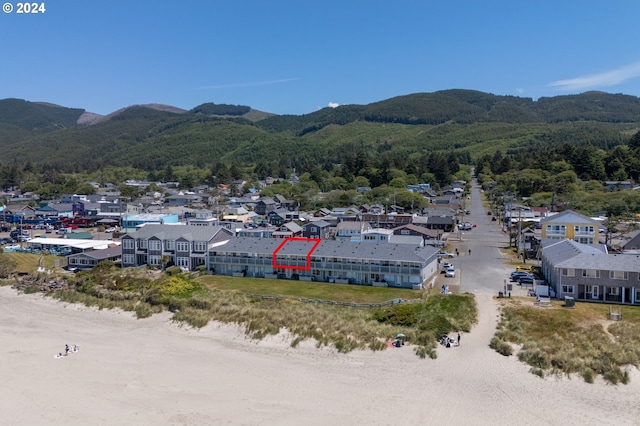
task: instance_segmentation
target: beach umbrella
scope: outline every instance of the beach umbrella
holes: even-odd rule
[[[405,338],[406,336],[405,334],[401,333],[397,333],[395,336],[395,338]]]

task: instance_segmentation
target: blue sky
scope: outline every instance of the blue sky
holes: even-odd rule
[[[330,105],[365,104],[407,94],[457,88],[478,90],[495,94],[536,98],[596,90],[640,96],[640,1],[588,1],[539,0],[467,1],[397,1],[353,0],[296,1],[94,0],[48,0],[45,14],[17,14],[15,0],[13,13],[0,13],[0,36],[3,44],[0,53],[0,97],[50,102],[103,114],[134,104],[161,103],[189,109],[205,102],[247,105],[259,110],[281,114],[305,114]]]

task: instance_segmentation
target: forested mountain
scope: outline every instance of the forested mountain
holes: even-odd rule
[[[203,169],[221,163],[251,169],[259,165],[262,172],[276,175],[286,167],[302,172],[320,168],[328,170],[351,156],[368,156],[378,170],[381,162],[387,162],[387,167],[411,170],[417,176],[434,170],[424,164],[433,153],[440,153],[451,161],[467,164],[492,156],[496,152],[528,158],[551,147],[569,144],[609,150],[627,141],[640,125],[640,98],[596,92],[539,99],[500,96],[469,90],[447,90],[438,92],[411,94],[365,105],[346,105],[335,108],[325,108],[309,114],[275,116],[254,111],[248,106],[204,104],[187,111],[167,106],[150,105],[129,107],[104,117],[90,126],[77,124],[84,110],[9,99],[0,102],[0,164],[25,164],[64,172],[95,171],[106,166],[131,167],[152,172],[171,166],[192,165]],[[246,118],[251,114],[267,118],[255,122]],[[359,170],[350,170],[344,177],[352,177]]]

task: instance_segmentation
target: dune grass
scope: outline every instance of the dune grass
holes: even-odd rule
[[[609,305],[577,303],[574,309],[563,308],[562,302],[554,302],[550,308],[541,308],[534,306],[528,301],[513,299],[502,303],[501,316],[496,333],[490,344],[492,348],[506,356],[516,353],[519,360],[531,366],[531,372],[539,376],[552,375],[578,375],[591,384],[598,375],[611,384],[621,383],[626,384],[629,380],[628,367],[640,365],[640,309],[633,307],[622,307],[622,321],[614,322],[608,320]]]
[[[194,279],[188,274],[161,274],[143,269],[123,271],[100,266],[91,273],[80,273],[72,277],[71,290],[53,292],[53,296],[64,301],[94,306],[103,309],[119,308],[134,312],[139,319],[167,309],[174,312],[173,320],[197,328],[204,327],[211,321],[239,324],[248,336],[256,340],[285,331],[292,336],[291,346],[296,346],[306,340],[312,340],[318,347],[329,346],[343,353],[358,349],[383,350],[396,333],[405,333],[408,342],[414,344],[418,356],[435,358],[437,338],[452,331],[468,331],[476,320],[475,300],[472,295],[439,295],[427,298],[421,302],[397,304],[383,309],[368,309],[300,302],[296,300],[272,300],[249,297],[237,289],[243,279],[215,281],[218,288],[207,284],[212,280]],[[268,293],[272,295],[330,299],[363,303],[373,303],[408,295],[419,296],[419,292],[379,288],[317,283],[323,287],[317,290],[309,287],[315,283],[287,282],[280,280],[262,280],[259,284],[247,278],[247,286],[251,293]],[[268,289],[267,281],[273,281],[275,287]]]

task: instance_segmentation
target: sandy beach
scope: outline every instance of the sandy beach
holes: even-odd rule
[[[38,295],[17,294],[13,289],[3,286],[0,290],[0,374],[3,379],[0,400],[3,424],[197,425],[210,424],[256,425],[449,424],[463,425],[500,424],[536,425],[543,424],[637,424],[640,408],[637,399],[640,389],[640,375],[634,369],[630,385],[585,384],[581,379],[537,378],[513,357],[505,358],[487,347],[497,320],[496,302],[488,295],[478,295],[480,310],[479,323],[470,334],[463,335],[461,347],[439,349],[438,360],[420,360],[409,346],[377,352],[361,351],[344,355],[329,349],[317,349],[312,341],[292,349],[285,334],[259,342],[247,340],[236,325],[211,324],[198,331],[172,323],[169,312],[139,321],[127,312],[107,311],[63,303]],[[79,344],[80,351],[58,359],[53,356],[67,345]]]

